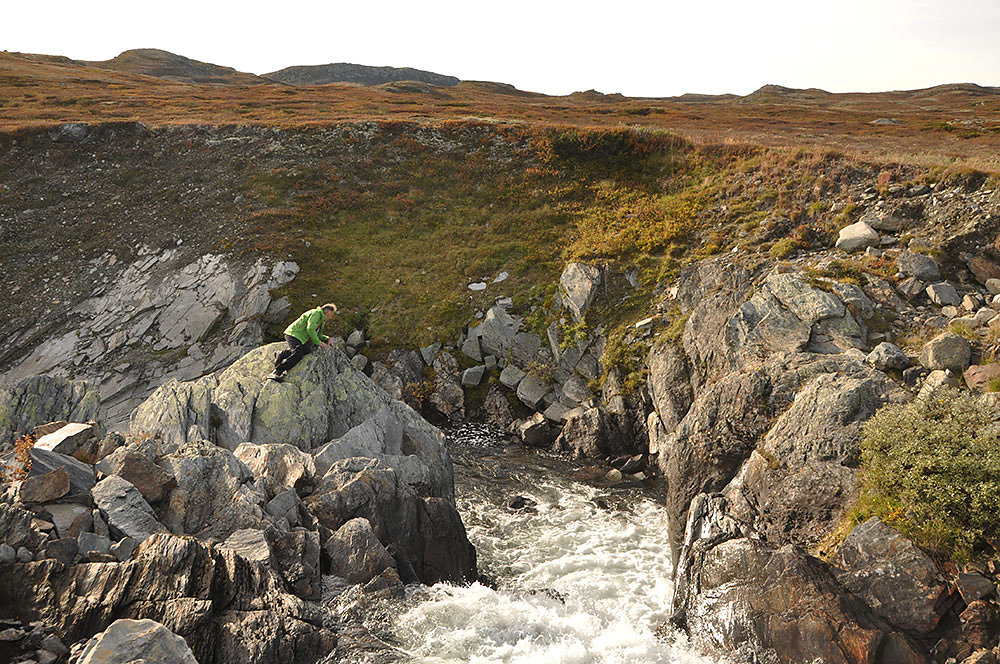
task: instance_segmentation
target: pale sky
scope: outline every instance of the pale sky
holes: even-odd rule
[[[418,68],[466,79],[505,82],[524,90],[560,94],[590,89],[633,96],[671,96],[689,92],[746,94],[767,83],[803,88],[817,87],[836,92],[912,89],[945,83],[970,82],[1000,87],[1000,0],[695,0],[690,2],[625,0],[588,1],[497,0],[493,2],[424,0],[351,2],[294,0],[226,2],[174,0],[164,2],[52,0],[24,2],[5,0],[0,7],[0,50],[64,55],[75,59],[104,60],[130,48],[158,48],[196,59],[259,74],[289,66],[338,62]]]

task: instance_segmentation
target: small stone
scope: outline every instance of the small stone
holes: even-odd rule
[[[956,581],[958,589],[964,601],[968,604],[976,600],[990,596],[996,591],[996,587],[994,583],[982,575],[977,573],[960,573]]]
[[[516,393],[519,399],[530,408],[537,409],[549,391],[548,383],[541,377],[533,375],[527,375],[518,384]]]
[[[52,664],[57,661],[58,657],[56,654],[44,649],[39,649],[35,651],[35,656],[38,664]]]
[[[23,630],[11,627],[0,631],[0,642],[11,642],[18,641],[24,638],[26,634]]]
[[[982,303],[977,295],[970,294],[966,294],[963,298],[962,303],[962,307],[968,311],[974,311],[980,307]]]
[[[987,280],[985,285],[987,289],[992,295],[996,295],[1000,294],[1000,279],[996,278],[991,278]]]
[[[40,644],[42,648],[58,656],[63,656],[69,653],[69,649],[63,644],[59,637],[53,634],[43,638]]]
[[[487,284],[484,282],[473,282],[468,285],[468,289],[475,292],[483,291],[487,288]]]
[[[931,397],[937,390],[944,388],[958,388],[958,381],[951,372],[943,370],[936,370],[930,372],[925,378],[917,397],[923,399]]]
[[[265,505],[264,510],[270,515],[276,518],[284,518],[292,524],[298,521],[297,510],[299,501],[295,488],[290,488],[277,495]]]
[[[612,482],[617,482],[622,481],[623,477],[623,473],[617,469],[612,469],[605,474],[605,479]]]
[[[17,552],[9,545],[5,543],[0,543],[0,562],[5,563],[9,563],[14,562],[17,558]]]
[[[483,362],[483,357],[478,338],[470,337],[461,344],[461,352],[471,359],[477,362]]]
[[[535,507],[537,506],[537,502],[530,498],[523,496],[515,496],[508,500],[505,506],[509,509],[514,511],[535,512]]]
[[[46,545],[45,552],[47,557],[58,561],[64,564],[74,564],[79,551],[78,543],[76,539],[68,537],[49,541]]]
[[[881,258],[883,254],[882,250],[869,246],[865,251],[865,256],[871,258]]]
[[[936,282],[940,280],[941,276],[939,268],[936,262],[931,258],[922,254],[909,251],[903,251],[896,259],[896,264],[897,268],[903,275],[928,282]]]
[[[79,550],[83,553],[97,552],[102,553],[110,553],[111,547],[111,542],[109,538],[93,533],[86,533],[80,533],[77,539],[79,546]]]
[[[980,321],[974,316],[962,316],[951,319],[951,324],[974,329],[980,326]]]
[[[987,389],[992,381],[996,385],[1000,385],[1000,364],[991,364],[987,365],[972,365],[967,368],[963,374],[967,385],[972,389],[982,391]]]
[[[30,550],[23,546],[18,548],[16,553],[16,557],[18,561],[24,563],[31,562],[34,557]]]
[[[90,551],[85,554],[86,558],[89,562],[100,563],[115,563],[119,561],[114,555],[109,552],[107,553],[96,551]]]
[[[975,317],[980,324],[987,324],[997,316],[996,312],[989,308],[983,308],[979,309],[975,314]]]
[[[367,367],[369,363],[368,358],[361,354],[356,354],[351,360],[351,365],[358,371],[363,372]]]
[[[897,290],[903,298],[910,302],[924,292],[927,284],[914,277],[909,277],[898,284]]]
[[[356,329],[350,333],[346,340],[346,345],[355,348],[362,346],[365,341],[365,335],[363,331]]]
[[[85,442],[95,435],[91,424],[71,423],[52,433],[43,436],[35,442],[34,446],[40,449],[67,455],[71,455]]]
[[[478,386],[481,382],[486,369],[485,365],[480,365],[469,368],[462,372],[461,381],[464,386]]]
[[[558,401],[554,401],[547,407],[543,413],[544,417],[553,422],[565,422],[567,414],[571,409]]]
[[[958,316],[959,311],[956,306],[947,305],[941,308],[941,314],[949,319],[952,319]]]

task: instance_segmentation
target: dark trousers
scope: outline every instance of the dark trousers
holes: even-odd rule
[[[316,347],[311,341],[303,343],[292,335],[285,335],[284,337],[289,347],[281,351],[276,358],[274,371],[279,374],[285,373],[294,367],[303,357],[311,352]]]

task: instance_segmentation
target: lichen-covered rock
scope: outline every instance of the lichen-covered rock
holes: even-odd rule
[[[582,320],[585,313],[596,297],[598,289],[602,282],[602,274],[599,268],[581,263],[571,262],[566,265],[560,277],[560,290],[562,298],[562,303],[570,312],[577,321]]]
[[[965,338],[950,332],[944,332],[925,344],[919,356],[920,364],[931,370],[944,370],[949,369],[957,374],[962,373],[969,365],[971,357],[971,346]]]
[[[59,420],[82,422],[97,420],[100,407],[100,397],[95,387],[83,381],[72,381],[59,377],[35,376],[27,377],[0,387],[0,445],[12,442],[20,436],[31,432],[35,426]]]
[[[343,434],[389,401],[389,397],[361,372],[354,370],[346,356],[338,349],[321,349],[307,356],[288,375],[283,383],[268,382],[264,377],[272,370],[274,354],[282,348],[282,344],[271,344],[250,352],[225,370],[188,383],[167,382],[132,413],[130,424],[132,432],[157,435],[169,446],[176,447],[193,440],[205,439],[233,450],[244,441],[261,444],[287,443],[309,450]]]
[[[255,479],[263,481],[270,494],[274,495],[282,489],[290,487],[303,490],[310,486],[316,473],[315,464],[312,456],[289,444],[262,444],[244,443],[234,450],[234,456],[248,467]]]

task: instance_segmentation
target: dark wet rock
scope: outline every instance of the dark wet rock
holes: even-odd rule
[[[524,496],[514,496],[507,501],[505,505],[508,509],[515,511],[534,512],[538,502]]]
[[[393,469],[376,459],[349,458],[335,462],[324,476],[314,493],[304,501],[306,508],[326,528],[334,532],[352,518],[361,517],[367,519],[379,540],[384,543],[393,555],[401,578],[404,582],[419,581],[426,583],[469,580],[475,578],[475,550],[468,541],[459,515],[450,501],[442,498],[422,496]]]

